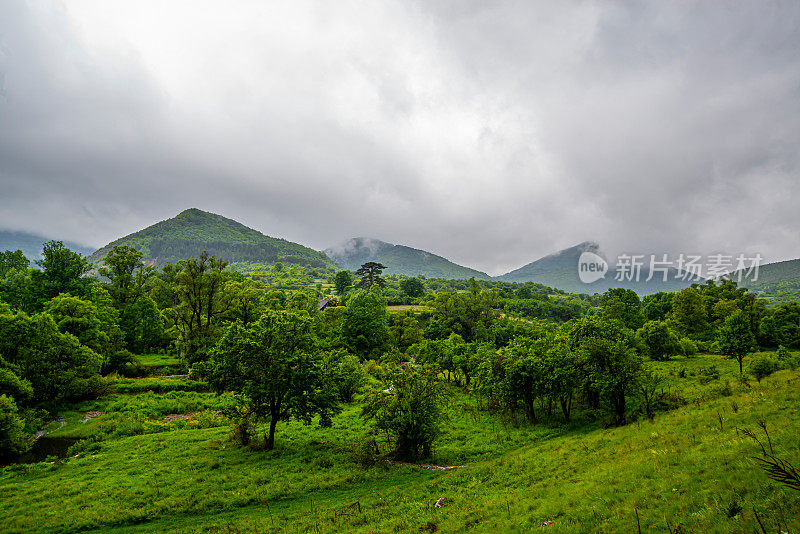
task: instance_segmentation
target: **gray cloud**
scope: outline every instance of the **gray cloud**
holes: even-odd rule
[[[434,252],[494,275],[590,238],[609,251],[708,252],[759,252],[774,261],[798,256],[800,215],[792,199],[799,198],[800,98],[800,9],[796,3],[762,3],[454,2],[316,3],[237,3],[237,8],[221,13],[216,4],[199,2],[73,2],[50,6],[13,1],[0,4],[0,227],[29,230],[98,246],[192,206],[226,215],[260,230],[321,249],[354,236],[369,236]]]

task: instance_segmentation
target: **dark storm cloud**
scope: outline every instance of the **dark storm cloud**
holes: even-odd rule
[[[698,252],[759,252],[774,260],[798,256],[800,215],[792,200],[798,198],[800,13],[795,3],[738,3],[480,2],[239,4],[226,12],[200,2],[75,2],[52,6],[12,2],[0,6],[0,227],[31,230],[98,246],[192,206],[226,215],[267,233],[322,248],[354,236],[368,236],[429,250],[494,274],[590,238],[609,251]]]

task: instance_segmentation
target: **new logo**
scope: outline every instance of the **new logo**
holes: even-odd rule
[[[608,270],[608,264],[604,258],[592,252],[586,251],[580,255],[578,262],[578,272],[581,282],[588,284],[603,278]]]

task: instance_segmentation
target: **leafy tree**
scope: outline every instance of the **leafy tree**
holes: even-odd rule
[[[750,373],[756,378],[759,383],[761,379],[770,375],[779,368],[778,363],[772,359],[767,357],[761,356],[752,361],[749,368]]]
[[[174,275],[176,294],[180,303],[170,310],[179,332],[179,338],[184,356],[190,364],[207,358],[207,352],[215,341],[214,332],[220,318],[228,312],[231,305],[231,297],[223,291],[229,276],[224,270],[228,263],[204,252],[200,257],[179,262]]]
[[[101,354],[111,351],[111,340],[109,334],[103,330],[103,325],[98,315],[97,307],[90,301],[67,294],[61,294],[49,301],[45,306],[45,312],[50,314],[61,332],[72,334],[84,345]]]
[[[126,345],[133,351],[139,354],[165,347],[168,341],[165,328],[165,320],[155,301],[147,296],[142,296],[133,303],[128,305],[124,316],[122,320],[125,328]]]
[[[672,300],[675,293],[665,292],[659,292],[654,294],[643,297],[642,302],[642,313],[645,321],[652,321],[656,320],[661,321],[666,320],[672,309]]]
[[[345,294],[349,288],[353,285],[352,277],[349,271],[342,270],[336,273],[334,283],[336,294],[341,296]]]
[[[660,375],[649,369],[642,369],[637,384],[638,392],[645,410],[647,417],[652,420],[654,416],[654,405],[658,390],[664,382],[664,378]]]
[[[408,312],[401,314],[393,314],[389,315],[389,321],[391,337],[394,345],[401,350],[405,350],[409,347],[423,340],[423,332],[419,322],[412,312]]]
[[[469,283],[469,293],[459,293],[443,292],[437,293],[433,305],[434,309],[433,318],[441,334],[437,337],[446,337],[453,333],[460,335],[467,343],[486,341],[493,341],[494,327],[498,314],[495,309],[499,297],[495,291],[484,291],[473,278]],[[430,327],[434,326],[432,321]]]
[[[418,278],[406,278],[401,281],[400,284],[401,291],[408,296],[412,298],[415,298],[423,296],[425,292],[425,287],[423,282]]]
[[[389,434],[394,443],[394,456],[399,459],[413,461],[430,456],[434,441],[441,435],[442,425],[445,420],[444,404],[447,396],[447,390],[438,378],[438,368],[434,366],[420,366],[400,365],[391,370],[387,379],[388,389],[375,391],[371,396],[362,411],[362,416],[373,420],[376,428]]]
[[[82,345],[74,335],[61,333],[52,317],[47,314],[28,315],[22,312],[14,314],[0,314],[0,353],[8,367],[20,370],[16,374],[21,378],[29,381],[33,389],[34,400],[43,401],[76,399],[85,396],[94,390],[99,383],[102,358],[92,350]]]
[[[386,280],[380,276],[382,272],[387,267],[380,263],[374,262],[366,262],[356,271],[356,275],[361,276],[361,279],[357,285],[358,288],[370,290],[374,284],[382,288],[386,286]]]
[[[569,349],[579,352],[584,370],[581,388],[591,407],[598,407],[604,403],[612,416],[612,423],[619,425],[625,424],[627,415],[627,403],[626,398],[634,392],[642,363],[636,352],[633,332],[621,326],[618,322],[596,317],[588,317],[575,321],[568,329]]]
[[[142,260],[143,254],[132,247],[125,245],[121,246],[115,246],[108,252],[103,260],[103,264],[98,271],[100,275],[110,279],[108,290],[115,304],[119,309],[124,310],[127,305],[132,304],[144,293],[145,284],[155,273],[155,268],[144,264]]]
[[[740,374],[743,374],[743,360],[747,354],[751,352],[755,344],[755,340],[750,328],[747,318],[742,311],[737,310],[725,320],[718,333],[718,342],[721,353],[737,360],[740,368]]]
[[[33,390],[29,381],[22,379],[9,368],[3,367],[8,364],[0,359],[0,395],[6,395],[13,398],[19,405],[24,405],[33,398]]]
[[[5,278],[9,271],[15,270],[25,272],[28,268],[30,262],[24,255],[21,250],[12,251],[9,250],[0,252],[0,278]]]
[[[212,352],[211,367],[211,382],[217,391],[231,390],[237,393],[237,400],[253,417],[269,420],[269,430],[264,443],[268,450],[273,450],[276,426],[279,421],[294,417],[308,424],[319,414],[321,426],[331,426],[331,416],[339,411],[335,389],[326,382],[322,355],[318,348],[312,320],[307,313],[293,310],[285,311],[267,310],[259,320],[247,327],[239,323],[232,324]]]
[[[62,241],[49,241],[43,245],[42,259],[36,261],[37,265],[41,267],[41,271],[34,271],[34,277],[33,282],[38,285],[41,303],[61,293],[69,293],[79,296],[85,295],[92,280],[82,277],[89,271],[91,266],[83,256],[64,247]]]
[[[361,291],[351,298],[345,310],[342,325],[342,340],[348,349],[363,359],[378,359],[388,347],[389,334],[385,300],[382,295],[379,286],[375,285],[371,291],[367,292]]]
[[[31,440],[29,436],[24,432],[24,423],[18,412],[18,409],[13,399],[5,395],[0,394],[0,460],[6,459],[23,452],[29,448]]]
[[[676,354],[682,350],[678,339],[665,321],[647,321],[637,332],[637,336],[641,341],[648,355],[654,360],[667,360],[672,355]]]
[[[340,349],[327,352],[323,357],[323,367],[325,371],[327,383],[335,390],[339,400],[346,403],[352,402],[354,397],[366,383],[366,376],[360,361],[357,356],[350,354]]]
[[[259,318],[266,308],[265,303],[266,294],[263,283],[242,276],[239,279],[230,281],[226,284],[225,291],[229,296],[231,300],[231,304],[229,315],[232,320],[239,320],[246,326]]]
[[[670,319],[676,329],[682,336],[697,337],[702,337],[709,331],[708,318],[708,313],[704,304],[704,300],[703,296],[695,287],[691,288],[686,288],[675,294],[672,300],[672,310],[670,315]]]
[[[644,322],[642,312],[641,302],[638,296],[633,290],[621,288],[609,289],[603,296],[603,314],[606,318],[620,321],[626,327],[635,330],[641,327]]]

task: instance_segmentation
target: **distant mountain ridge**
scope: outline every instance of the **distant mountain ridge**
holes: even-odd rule
[[[205,250],[221,259],[231,262],[244,262],[270,264],[279,262],[317,268],[335,269],[336,265],[323,253],[287,240],[267,236],[234,220],[194,208],[190,208],[180,213],[176,217],[159,222],[139,231],[116,240],[94,252],[89,258],[92,262],[99,263],[114,246],[128,245],[142,252],[145,262],[159,266],[198,256]]]
[[[697,280],[682,280],[677,277],[680,273],[676,268],[669,268],[666,281],[663,280],[661,273],[656,273],[651,281],[647,281],[650,267],[646,265],[641,268],[639,279],[616,281],[616,266],[606,258],[608,270],[604,278],[588,284],[580,280],[578,266],[580,256],[585,252],[591,252],[603,258],[603,254],[598,243],[587,241],[544,257],[496,278],[501,281],[514,282],[533,282],[575,293],[602,293],[612,288],[621,287],[633,290],[641,296],[663,291],[677,291],[691,285]]]
[[[477,279],[488,280],[492,278],[483,272],[456,264],[441,256],[422,250],[402,245],[393,244],[371,238],[357,237],[348,240],[338,245],[328,248],[323,251],[329,258],[346,270],[357,270],[364,262],[375,261],[386,265],[386,274],[392,274],[412,276],[423,276],[430,278],[467,279],[473,277]]]
[[[93,248],[56,238],[49,238],[34,234],[25,232],[0,230],[0,251],[10,250],[12,251],[21,250],[26,257],[33,262],[36,260],[41,259],[43,244],[54,239],[61,240],[66,248],[79,253],[85,256],[93,252]]]

